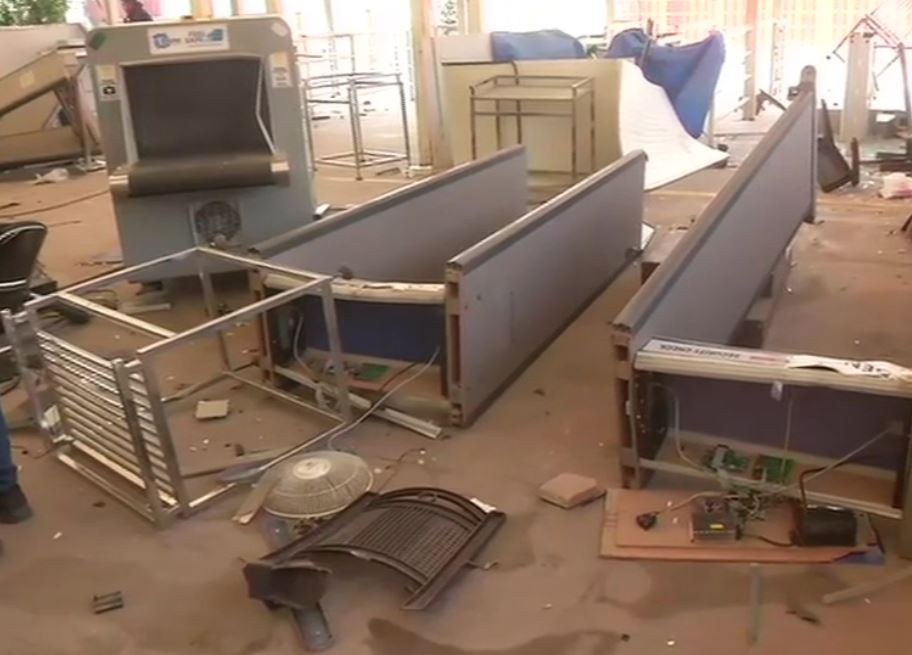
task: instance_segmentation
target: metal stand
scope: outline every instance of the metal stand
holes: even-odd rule
[[[303,81],[303,102],[310,158],[315,171],[318,164],[354,168],[356,180],[363,180],[362,169],[373,166],[402,162],[408,166],[411,159],[411,149],[405,91],[400,73],[351,73],[316,76]],[[361,92],[391,87],[398,88],[404,149],[402,153],[369,149],[365,146],[361,122]],[[319,157],[315,157],[313,131],[313,105],[342,105],[348,107],[353,150]],[[340,99],[336,97],[337,92],[344,96]]]
[[[165,525],[176,515],[188,516],[234,488],[236,483],[221,484],[196,497],[190,497],[180,465],[165,405],[227,379],[348,424],[352,417],[332,292],[332,277],[283,267],[206,248],[193,248],[102,276],[30,301],[15,317],[7,310],[2,313],[4,329],[14,354],[37,421],[47,433],[56,458],[156,524]],[[244,320],[266,320],[266,313],[306,295],[321,295],[338,403],[338,414],[241,375],[242,370],[256,363],[256,356],[245,362],[233,362],[223,335]],[[119,312],[77,295],[131,279],[138,271],[188,260],[197,265],[210,320],[180,333]],[[46,331],[38,324],[38,310],[56,304],[70,306],[156,340],[132,351],[128,357],[104,357]],[[218,374],[166,399],[161,393],[156,366],[161,355],[208,336],[218,339],[222,368]],[[222,271],[227,263],[260,276],[277,273],[295,278],[300,284],[219,317],[208,265],[219,266]],[[51,401],[42,398],[42,381]]]
[[[900,2],[888,1],[861,17],[831,52],[832,56],[848,64],[843,126],[847,121],[851,129],[841,128],[841,137],[846,141],[856,138],[863,138],[866,134],[868,122],[868,90],[872,81],[876,88],[878,80],[889,67],[898,62],[900,66],[903,89],[903,108],[907,127],[912,124],[912,94],[910,90],[906,52],[909,47],[904,41],[905,37],[894,31],[893,26],[906,19],[910,8],[907,0]],[[871,73],[873,54],[876,49],[890,49],[896,54],[881,70]],[[849,45],[847,61],[840,55],[839,51],[848,40]],[[873,39],[878,39],[880,43],[874,43]]]
[[[869,102],[873,46],[870,33],[855,32],[848,37],[848,55],[845,93],[840,128],[840,138],[847,142],[853,139],[862,139],[867,135],[869,118]]]
[[[748,641],[751,645],[756,644],[759,640],[762,622],[763,581],[761,568],[758,563],[750,563],[750,620],[748,632]]]
[[[595,147],[595,109],[593,80],[589,78],[559,76],[499,75],[470,86],[470,118],[472,159],[478,159],[477,117],[493,117],[495,122],[496,146],[498,151],[504,147],[503,118],[510,117],[515,118],[516,143],[523,144],[523,119],[531,117],[561,117],[569,120],[571,132],[571,163],[570,176],[574,180],[582,176],[578,143],[578,106],[583,101],[588,101],[589,117],[590,164],[588,173],[597,171]],[[540,103],[567,107],[566,111],[548,111],[540,109]],[[525,103],[535,103],[536,108],[530,109]],[[494,109],[478,109],[480,104]],[[567,172],[563,171],[535,171],[540,172]]]

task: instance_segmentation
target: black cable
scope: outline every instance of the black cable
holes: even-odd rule
[[[818,467],[816,468],[806,469],[799,474],[798,478],[798,482],[802,507],[806,510],[808,506],[805,486],[804,482],[805,476],[822,471],[825,467]],[[834,470],[839,467],[838,465]]]
[[[786,548],[795,546],[794,542],[783,542],[772,539],[761,535],[749,533],[743,533],[743,537],[751,538],[756,539],[768,544],[778,547]]]
[[[384,392],[391,383],[417,366],[424,363],[424,362],[415,361],[391,375],[388,379],[384,381],[377,391],[381,393]]]

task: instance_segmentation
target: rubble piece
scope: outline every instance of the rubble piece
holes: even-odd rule
[[[223,418],[229,414],[230,408],[230,404],[229,400],[201,400],[196,404],[195,417],[198,420],[209,420]]]
[[[99,614],[123,608],[125,604],[121,590],[109,593],[93,595],[91,607],[94,613]]]
[[[569,509],[603,496],[606,490],[592,478],[573,473],[562,473],[544,483],[539,489],[539,495],[542,499],[565,509]]]

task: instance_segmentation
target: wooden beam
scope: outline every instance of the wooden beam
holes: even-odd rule
[[[484,32],[484,4],[485,0],[464,0],[465,24],[465,32],[469,34],[478,34]]]
[[[212,18],[213,14],[212,4],[211,0],[191,0],[191,6],[192,16],[196,19],[207,19]]]
[[[123,22],[120,7],[118,0],[103,0],[102,5],[106,15],[108,25],[115,25]]]
[[[742,120],[754,120],[756,113],[756,106],[758,62],[758,54],[760,22],[760,0],[746,0],[745,29],[745,48],[746,52],[745,63],[745,76],[744,97],[746,101],[741,110]]]
[[[411,14],[411,28],[413,67],[416,104],[416,122],[418,141],[418,161],[414,163],[424,166],[431,164],[431,108],[433,100],[432,96],[434,73],[434,66],[431,48],[433,0],[410,0]]]

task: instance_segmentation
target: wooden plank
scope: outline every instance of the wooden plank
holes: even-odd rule
[[[840,548],[787,548],[770,545],[758,540],[753,544],[747,541],[708,545],[690,542],[688,522],[689,508],[662,515],[657,526],[649,531],[643,531],[634,522],[636,514],[665,507],[668,502],[678,502],[688,496],[690,492],[672,491],[639,491],[619,489],[606,493],[600,556],[615,559],[640,559],[672,561],[738,562],[807,564],[812,563],[829,563],[864,549]],[[632,538],[633,530],[641,532],[640,543]],[[778,525],[766,531],[777,534],[783,527]],[[673,516],[679,516],[678,524],[672,523]]]

